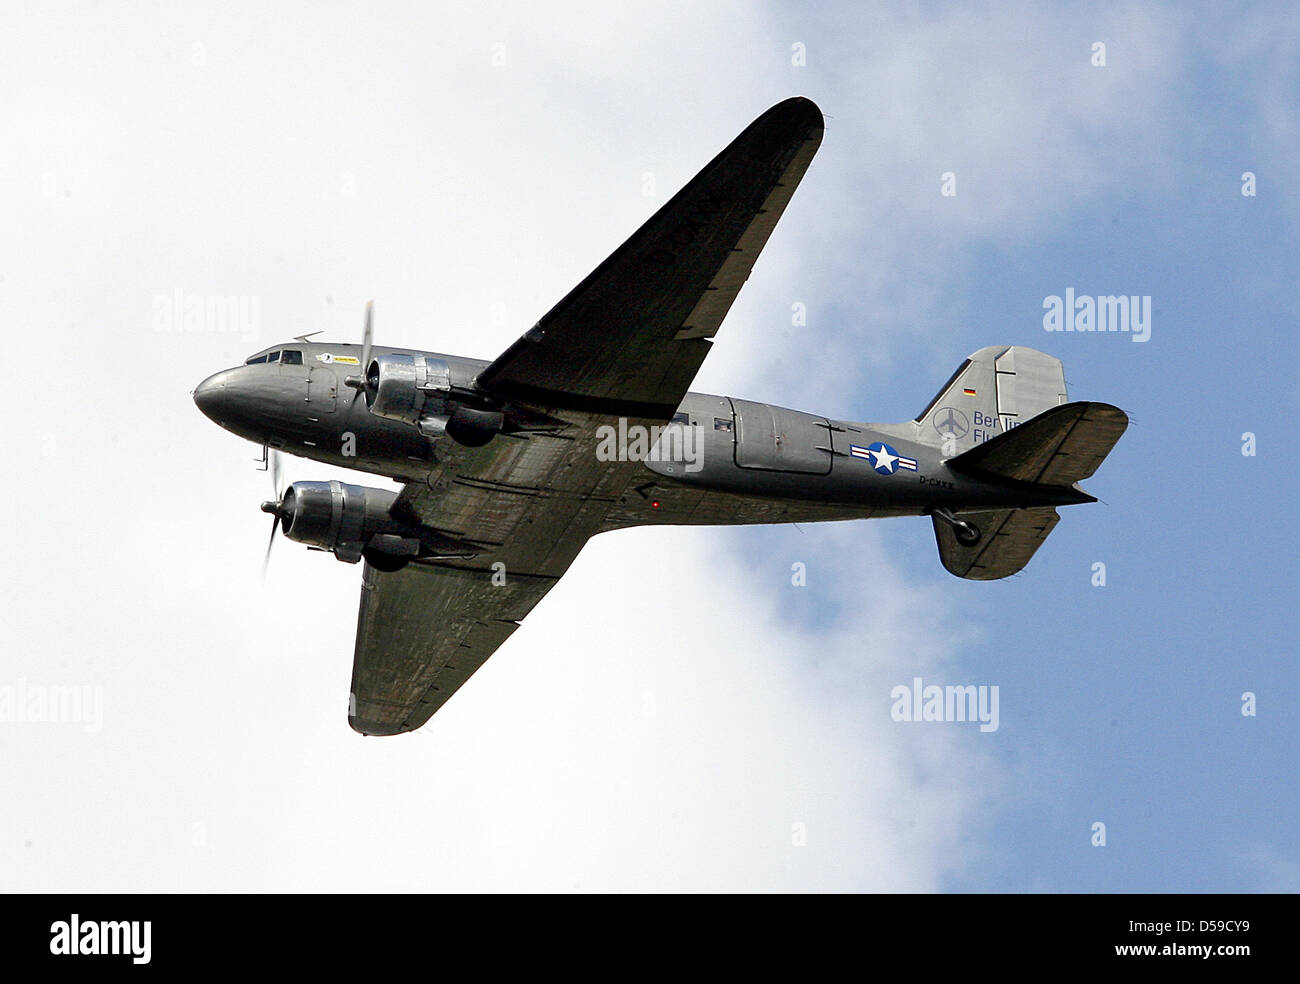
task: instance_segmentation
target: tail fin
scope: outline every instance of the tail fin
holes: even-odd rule
[[[918,441],[941,448],[946,456],[956,456],[1002,434],[1048,409],[1064,403],[1068,400],[1062,365],[1059,360],[1036,350],[1020,346],[990,346],[973,353],[957,370],[946,385],[915,421]]]

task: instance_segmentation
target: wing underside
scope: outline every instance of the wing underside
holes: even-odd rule
[[[349,722],[356,731],[371,735],[391,735],[419,728],[504,642],[553,584],[556,578],[516,575],[495,586],[490,571],[413,564],[396,573],[382,573],[366,564],[364,574],[349,709]]]
[[[711,346],[711,342],[821,142],[823,123],[821,111],[808,99],[794,97],[766,111],[594,271],[478,377],[479,386],[502,396],[557,409],[577,409],[619,415],[667,419],[678,406]]]
[[[473,558],[414,563],[394,574],[365,569],[354,661],[350,724],[364,734],[394,734],[419,728],[508,637],[565,572],[591,536],[600,531],[610,508],[626,495],[637,465],[601,461],[597,455],[596,418],[573,412],[573,427],[561,434],[533,434],[526,438],[498,438],[482,448],[464,448],[445,438],[437,441],[434,465],[425,481],[407,484],[393,507],[393,514],[473,545],[479,551]]]

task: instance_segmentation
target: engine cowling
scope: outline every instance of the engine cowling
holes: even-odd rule
[[[357,563],[365,553],[368,561],[373,555],[381,562],[373,565],[381,568],[385,557],[403,558],[402,565],[422,552],[421,530],[392,520],[389,512],[398,494],[387,490],[346,484],[338,481],[304,481],[291,484],[274,510],[280,518],[282,532],[288,538],[332,553],[342,562]]]
[[[402,354],[391,354],[374,358],[366,370],[365,398],[370,412],[382,417],[418,425],[423,417],[445,415],[445,394],[450,392],[450,369],[447,363],[441,360]]]
[[[507,426],[505,412],[492,407],[466,405],[463,394],[460,398],[452,398],[450,366],[445,361],[420,355],[392,354],[373,358],[366,372],[364,391],[369,411],[379,416],[415,425],[425,436],[436,439],[444,433],[466,447],[484,446]]]
[[[390,514],[398,493],[388,490],[352,485],[336,481],[304,481],[291,484],[279,502],[263,502],[263,510],[277,515],[283,535],[314,548],[331,552],[341,561],[354,564],[364,557],[371,566],[382,571],[397,571],[414,559],[471,558],[481,550],[478,545],[449,536],[431,528],[407,524],[394,519]]]

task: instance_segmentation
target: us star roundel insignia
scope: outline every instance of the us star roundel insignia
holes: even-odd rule
[[[879,475],[893,475],[899,468],[915,472],[917,468],[916,460],[899,455],[893,447],[880,441],[866,447],[850,445],[850,455],[867,460]]]

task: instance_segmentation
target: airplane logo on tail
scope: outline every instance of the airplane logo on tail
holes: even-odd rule
[[[964,437],[968,432],[970,428],[969,422],[965,414],[961,411],[951,407],[942,407],[934,414],[933,423],[935,428],[941,435],[952,434],[958,438]]]

